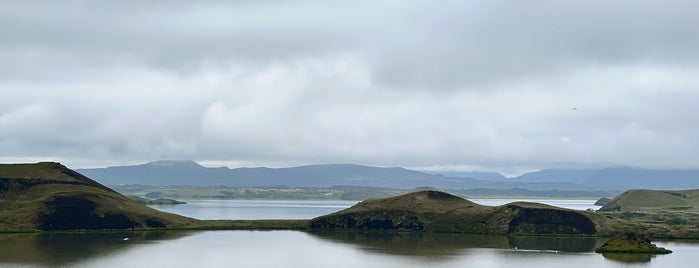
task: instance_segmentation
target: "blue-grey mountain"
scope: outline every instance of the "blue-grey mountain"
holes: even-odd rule
[[[214,168],[204,167],[193,161],[186,160],[158,161],[132,166],[120,166],[92,169],[82,169],[78,171],[104,184],[111,185],[122,185],[137,184],[161,186],[174,185],[248,187],[273,187],[278,186],[303,187],[357,186],[408,189],[419,187],[433,187],[445,189],[497,189],[504,190],[523,189],[539,191],[555,190],[568,191],[621,191],[634,188],[661,189],[678,189],[699,188],[699,170],[668,170],[619,167],[600,169],[547,169],[508,179],[500,179],[497,173],[470,173],[474,177],[468,177],[469,173],[447,173],[433,174],[397,167],[375,167],[350,164],[336,164],[312,165],[284,168],[234,168],[220,167]]]

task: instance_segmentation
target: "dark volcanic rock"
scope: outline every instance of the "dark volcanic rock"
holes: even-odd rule
[[[310,224],[310,228],[344,228],[367,229],[380,229],[387,230],[391,229],[400,230],[423,230],[424,224],[417,215],[409,212],[401,211],[380,211],[382,212],[364,213],[353,213],[328,217],[324,217],[314,220]]]
[[[588,235],[595,234],[597,231],[594,224],[591,219],[578,212],[558,209],[540,208],[530,208],[513,205],[508,205],[512,210],[516,212],[516,216],[509,223],[508,233],[554,234],[584,234]]]
[[[597,234],[599,231],[593,218],[600,218],[587,212],[570,210],[534,203],[518,202],[497,207],[483,206],[453,195],[437,191],[422,191],[384,199],[369,199],[347,209],[331,214],[315,218],[310,221],[309,227],[313,229],[333,228],[352,229],[380,229],[419,230],[439,232],[454,232],[480,234],[539,234],[590,235]]]
[[[64,197],[57,197],[45,203],[50,212],[39,216],[38,228],[42,230],[74,230],[85,229],[89,230],[100,229],[124,229],[133,228],[138,225],[124,214],[109,214],[99,215],[95,212],[97,204],[88,199],[70,196]]]
[[[647,237],[633,233],[625,233],[614,238],[604,243],[601,247],[594,250],[599,253],[638,253],[667,254],[673,252],[662,247],[658,247],[650,241]]]
[[[605,197],[598,199],[594,204],[594,205],[599,206],[603,206],[610,202],[612,200],[609,198],[603,198]]]

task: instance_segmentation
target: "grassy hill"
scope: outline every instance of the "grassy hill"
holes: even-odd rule
[[[390,198],[380,199],[369,199],[342,211],[313,219],[309,225],[312,229],[335,228],[360,229],[384,229],[413,230],[443,232],[459,232],[477,234],[549,234],[572,235],[593,235],[610,232],[611,228],[605,217],[594,213],[565,209],[536,203],[518,202],[495,207],[483,206],[449,194],[437,191],[421,191]]]
[[[617,211],[621,212],[640,211],[688,211],[699,212],[699,189],[691,190],[645,190],[638,189],[627,191],[614,198],[601,208],[600,211]]]
[[[35,164],[0,164],[0,231],[8,231],[100,229],[161,228],[166,227],[170,228],[185,227],[198,223],[193,219],[159,211],[149,208],[57,163],[44,162]]]

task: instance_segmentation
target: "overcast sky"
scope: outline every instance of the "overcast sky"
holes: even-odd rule
[[[343,163],[459,170],[492,170],[513,174],[528,170],[555,167],[595,167],[619,165],[654,168],[699,168],[699,1],[494,1],[138,1],[0,1],[0,162],[59,161],[73,168],[129,164],[162,159],[193,159],[210,166],[285,166],[320,163]]]

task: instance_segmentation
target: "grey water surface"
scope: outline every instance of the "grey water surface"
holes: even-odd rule
[[[667,255],[604,255],[593,252],[606,239],[592,238],[512,237],[505,236],[404,232],[352,231],[168,231],[162,232],[53,233],[39,234],[0,234],[0,267],[334,267],[538,267],[694,267],[699,253],[699,243],[672,241],[662,241],[657,244],[673,249],[674,253]],[[248,200],[245,202],[190,202],[188,206],[171,206],[168,210],[190,216],[202,214],[206,218],[308,218],[339,210],[354,203],[343,201],[278,201]],[[590,206],[592,199],[583,204],[571,204],[580,207]],[[506,203],[512,200],[499,200]]]

